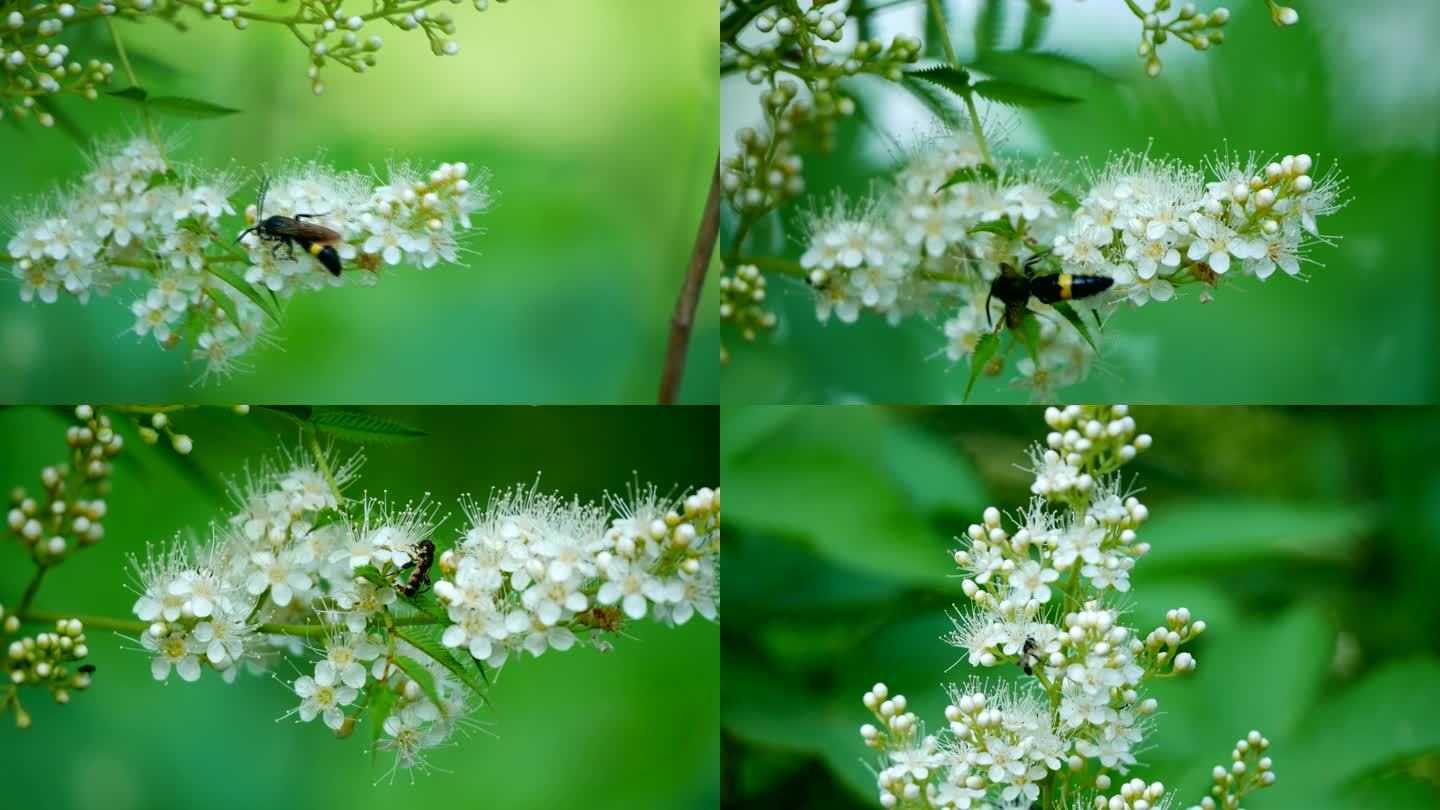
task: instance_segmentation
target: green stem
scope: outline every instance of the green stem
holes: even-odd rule
[[[959,65],[949,37],[947,24],[943,9],[942,0],[929,0],[931,12],[935,19],[936,25],[940,33],[942,46],[946,54],[948,63],[952,65]]]
[[[994,166],[985,136],[983,132],[975,103],[973,97],[974,93],[972,89],[963,95],[974,134],[983,159],[987,165]]]
[[[124,72],[132,88],[143,90],[134,72],[113,19],[107,16],[105,22],[110,33]],[[164,148],[157,129],[149,110],[147,101],[142,98],[140,108],[153,140],[163,159],[165,158]]]
[[[319,443],[316,431],[312,428],[306,431],[309,444],[319,467],[332,493],[340,504],[344,502],[344,497],[331,471],[322,448]]]
[[[45,575],[48,570],[48,566],[38,562],[38,568],[28,584],[20,602],[17,612],[23,614],[32,602]]]

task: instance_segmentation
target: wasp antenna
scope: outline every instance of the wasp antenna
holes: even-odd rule
[[[244,229],[234,242],[237,244],[247,235],[258,230],[259,229],[255,227]]]

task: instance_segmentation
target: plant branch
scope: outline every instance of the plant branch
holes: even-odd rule
[[[718,237],[720,184],[718,155],[712,182],[684,283],[671,320],[671,328],[658,399],[660,404],[674,404],[677,399],[684,371],[695,314],[701,294],[707,269],[712,259]]]
[[[119,33],[114,24],[114,20],[107,16],[105,21],[125,74],[132,88],[143,90],[133,70]],[[156,126],[150,113],[147,101],[143,97],[139,106],[153,140],[163,159],[164,148]]]
[[[936,26],[940,33],[942,46],[946,54],[948,63],[953,66],[959,64],[949,37],[947,23],[944,13],[942,0],[929,0],[931,12],[935,19]]]
[[[83,615],[60,611],[23,609],[17,612],[23,622],[52,622],[64,619],[77,619],[87,628],[122,632],[143,633],[152,623],[137,619],[123,619],[103,616]],[[266,624],[257,625],[258,632],[269,634],[302,637],[324,636],[331,631],[330,627],[322,623],[306,624]],[[432,625],[440,622],[433,616],[421,615],[392,618],[396,626]]]
[[[19,604],[18,612],[23,614],[32,602],[45,575],[48,570],[49,566],[37,563],[38,567],[35,573],[28,584]]]

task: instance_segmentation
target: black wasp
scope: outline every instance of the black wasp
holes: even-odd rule
[[[340,232],[301,220],[322,216],[326,214],[296,214],[292,217],[274,215],[267,218],[263,216],[263,207],[269,183],[267,179],[262,181],[257,202],[256,225],[243,231],[237,239],[237,243],[252,231],[263,241],[272,243],[272,255],[278,256],[278,252],[282,247],[286,249],[286,258],[294,259],[294,249],[297,245],[315,257],[329,272],[338,277],[342,272],[341,260],[334,246],[342,239]]]
[[[428,572],[434,561],[435,547],[432,541],[424,539],[413,548],[413,559],[400,570],[412,569],[399,589],[406,597],[413,597],[421,591],[422,586],[430,583]]]
[[[992,283],[986,303],[987,322],[993,324],[990,314],[991,298],[999,298],[1005,305],[1005,324],[1015,331],[1021,327],[1027,310],[1028,301],[1031,296],[1046,304],[1089,297],[1109,289],[1113,284],[1113,278],[1096,275],[1077,275],[1065,273],[1035,276],[1033,270],[1035,265],[1049,253],[1048,249],[1025,260],[1022,273],[1006,262],[1001,264],[1001,273]]]

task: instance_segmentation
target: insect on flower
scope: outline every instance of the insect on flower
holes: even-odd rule
[[[301,221],[308,218],[316,218],[327,214],[296,214],[292,217],[273,215],[267,218],[263,214],[263,207],[269,183],[268,178],[261,182],[256,209],[256,225],[243,231],[237,239],[237,243],[252,231],[263,241],[272,243],[272,255],[277,255],[282,246],[287,250],[286,258],[294,259],[294,246],[299,246],[318,260],[329,272],[338,277],[342,272],[341,260],[333,244],[340,242],[343,236],[338,232],[326,227]]]
[[[1107,276],[1062,273],[1038,276],[1034,276],[1034,266],[1048,254],[1048,250],[1033,255],[1023,263],[1023,271],[1018,271],[1011,265],[1002,263],[1002,273],[992,282],[986,304],[987,322],[989,318],[989,305],[992,298],[998,298],[1005,304],[1005,319],[1003,325],[1015,330],[1021,328],[1031,295],[1046,304],[1085,298],[1104,292],[1113,285],[1114,279]]]
[[[409,569],[409,574],[399,589],[406,597],[413,597],[420,592],[423,586],[430,586],[428,572],[434,562],[435,554],[435,547],[432,541],[425,539],[414,546],[412,555],[413,559],[402,567],[402,571]]]
[[[1023,646],[1020,661],[1022,667],[1027,675],[1033,674],[1033,667],[1039,664],[1040,658],[1038,646],[1036,642],[1033,638],[1027,638]]]

